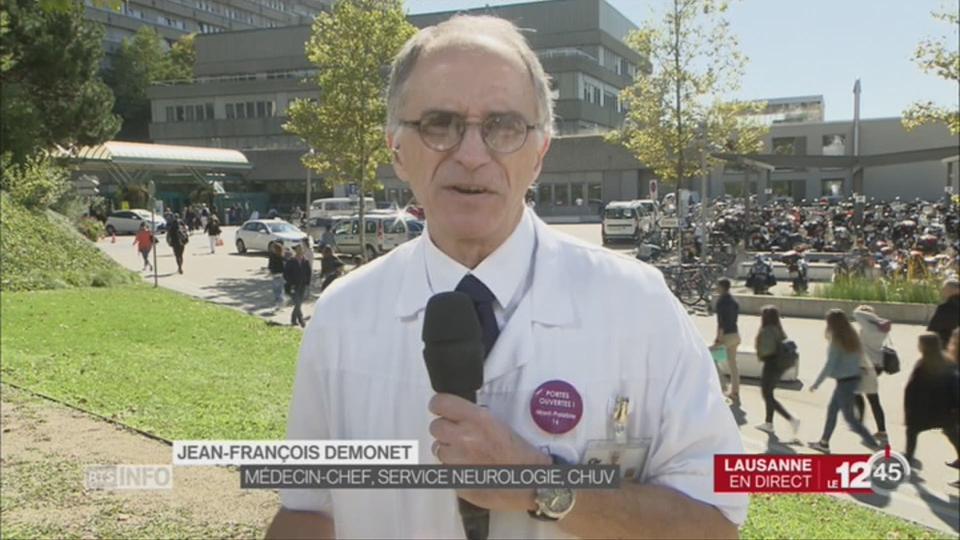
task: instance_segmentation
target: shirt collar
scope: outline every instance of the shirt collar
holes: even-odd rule
[[[428,283],[432,294],[454,290],[464,276],[468,273],[472,274],[486,285],[494,295],[501,308],[505,308],[514,301],[530,269],[536,238],[536,234],[532,218],[525,209],[520,221],[506,241],[487,257],[472,271],[444,253],[433,243],[426,231],[423,236],[424,259]]]

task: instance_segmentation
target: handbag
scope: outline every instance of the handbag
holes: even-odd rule
[[[892,340],[888,336],[881,348],[882,356],[882,367],[883,371],[889,374],[897,374],[900,370],[900,360],[897,352],[893,347]]]

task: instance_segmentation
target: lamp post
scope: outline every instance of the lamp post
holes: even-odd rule
[[[309,223],[312,200],[312,169],[307,165],[306,176],[306,202],[304,210],[305,214],[304,222]],[[310,147],[306,155],[312,158],[315,154],[314,148]]]

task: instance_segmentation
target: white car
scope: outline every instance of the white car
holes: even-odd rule
[[[422,234],[425,223],[404,212],[385,212],[375,211],[364,216],[366,249],[361,248],[359,230],[359,217],[355,215],[350,218],[341,220],[336,224],[334,233],[336,247],[339,252],[352,255],[359,255],[365,250],[368,261],[387,252],[401,244]]]
[[[120,234],[134,234],[139,230],[141,223],[146,223],[154,232],[161,232],[165,229],[166,225],[165,221],[162,215],[156,214],[152,217],[149,211],[141,209],[115,211],[108,216],[105,227],[107,235]]]
[[[272,243],[279,243],[286,249],[291,249],[302,242],[308,236],[295,226],[285,221],[278,219],[259,219],[247,221],[236,232],[235,245],[239,253],[245,253],[249,250],[267,251]]]

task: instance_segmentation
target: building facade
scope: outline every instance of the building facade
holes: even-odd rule
[[[101,23],[104,27],[104,48],[108,55],[118,50],[123,40],[130,37],[142,26],[152,26],[170,44],[183,35],[191,33],[206,34],[255,28],[270,28],[309,23],[318,13],[331,4],[333,0],[124,0],[119,11],[103,6],[99,6],[90,0],[85,0],[85,18]]]
[[[618,95],[647,64],[623,42],[635,25],[603,0],[554,0],[478,9],[466,13],[487,13],[507,18],[522,28],[553,82],[558,137],[553,142],[537,186],[537,211],[547,217],[597,216],[599,207],[609,201],[646,197],[653,174],[622,147],[604,142],[602,134],[621,125],[625,112]],[[299,138],[283,131],[287,108],[295,99],[316,99],[315,69],[305,57],[304,46],[312,30],[308,23],[293,26],[209,33],[198,36],[195,79],[188,84],[170,83],[151,87],[151,139],[159,143],[241,149],[254,167],[244,178],[226,185],[227,191],[251,193],[281,210],[304,205],[307,173],[300,160],[307,149]],[[772,127],[765,143],[770,153],[849,155],[852,151],[852,122],[824,122],[824,103],[821,95],[768,99],[760,119]],[[867,169],[865,175],[866,195],[885,199],[911,192],[926,198],[943,192],[944,166],[935,162]],[[895,118],[862,121],[861,154],[945,146],[957,142],[944,129],[929,126],[907,134]],[[826,193],[850,193],[852,170],[779,170],[770,175],[773,194],[808,200]],[[757,182],[745,186],[743,172],[729,165],[711,172],[708,190],[711,196],[742,193],[745,187],[756,193]],[[384,190],[375,194],[378,200],[406,203],[413,195],[387,165],[377,171]],[[456,13],[445,12],[409,16],[410,21],[419,28],[435,24]],[[314,175],[312,190],[314,197],[345,194],[343,189],[332,190]]]

